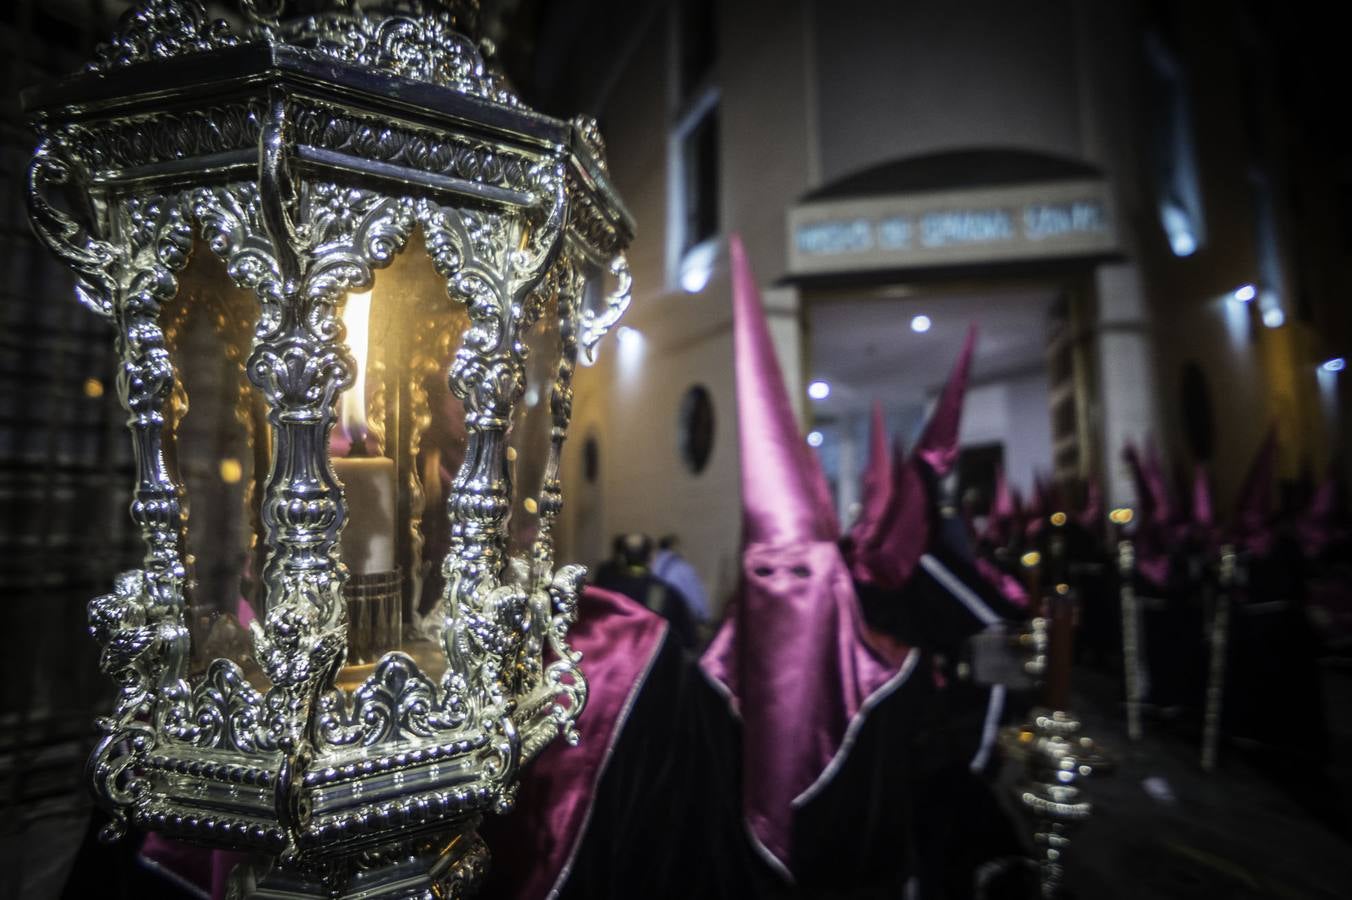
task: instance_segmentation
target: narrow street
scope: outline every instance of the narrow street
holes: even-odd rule
[[[1117,770],[1090,783],[1094,811],[1090,821],[1075,834],[1067,861],[1067,888],[1081,900],[1132,900],[1139,898],[1311,898],[1346,898],[1352,895],[1352,843],[1349,839],[1347,703],[1348,672],[1339,670],[1324,679],[1334,741],[1332,776],[1296,771],[1282,773],[1290,782],[1281,785],[1270,768],[1254,764],[1252,751],[1223,744],[1216,772],[1206,775],[1198,764],[1198,737],[1175,723],[1147,721],[1142,741],[1129,746],[1121,718],[1110,714],[1116,709],[1111,682],[1099,674],[1076,671],[1077,701],[1086,733],[1107,746],[1118,760]],[[1274,716],[1273,727],[1299,727]]]

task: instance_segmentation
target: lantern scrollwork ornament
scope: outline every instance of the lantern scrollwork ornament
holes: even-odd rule
[[[555,563],[552,530],[562,505],[559,464],[571,414],[573,372],[627,308],[631,283],[624,255],[634,224],[611,184],[595,122],[554,120],[526,108],[475,40],[476,3],[426,0],[241,1],[239,26],[212,19],[198,0],[141,0],[83,73],[27,91],[23,101],[40,140],[29,170],[28,197],[34,231],[75,273],[79,301],[115,325],[120,363],[116,385],[128,415],[136,467],[131,513],[145,545],[145,560],[88,609],[103,668],[120,689],[87,771],[114,838],[130,826],[253,855],[231,877],[238,897],[459,896],[472,891],[489,860],[476,828],[482,816],[510,808],[521,769],[557,735],[574,742],[588,687],[567,640],[585,570]]]

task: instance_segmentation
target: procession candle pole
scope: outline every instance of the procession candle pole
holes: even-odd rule
[[[1067,575],[1064,528],[1067,520],[1064,512],[1052,515],[1045,574],[1052,587],[1042,601],[1045,637],[1043,696],[1045,706],[1034,711],[1032,722],[1020,729],[1021,740],[1032,743],[1023,754],[1025,775],[1017,788],[1017,796],[1034,820],[1033,842],[1036,849],[1041,894],[1045,899],[1060,896],[1064,879],[1064,854],[1069,845],[1072,830],[1089,816],[1092,808],[1080,783],[1102,763],[1093,742],[1080,735],[1080,723],[1069,709],[1071,673],[1073,658],[1074,599]]]
[[[1065,542],[1062,530],[1065,520],[1064,514],[1058,513],[1052,517],[1053,528],[1049,542],[1051,558],[1048,567],[1052,587],[1045,600],[1049,631],[1049,654],[1045,688],[1045,701],[1048,708],[1054,711],[1064,711],[1070,708],[1070,688],[1074,635],[1074,611],[1065,558]]]
[[[1223,703],[1231,598],[1236,562],[1235,547],[1227,544],[1221,548],[1219,569],[1217,578],[1218,588],[1211,632],[1210,662],[1207,689],[1201,762],[1202,769],[1207,772],[1213,771],[1216,763]]]
[[[1126,705],[1128,738],[1133,742],[1140,741],[1142,734],[1141,711],[1141,687],[1139,649],[1140,643],[1138,606],[1134,588],[1135,556],[1133,542],[1122,533],[1122,526],[1131,521],[1131,509],[1115,509],[1109,516],[1118,530],[1118,556],[1119,590],[1122,624],[1123,669]]]

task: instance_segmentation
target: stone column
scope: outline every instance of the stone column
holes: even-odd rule
[[[1102,444],[1105,490],[1110,507],[1137,504],[1130,474],[1120,455],[1127,441],[1141,442],[1149,435],[1162,439],[1148,307],[1139,268],[1133,263],[1116,263],[1099,266],[1094,277],[1097,299],[1097,311],[1093,324],[1092,343],[1099,367],[1097,407]]]

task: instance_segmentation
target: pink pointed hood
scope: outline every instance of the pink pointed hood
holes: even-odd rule
[[[1238,497],[1234,526],[1236,540],[1254,553],[1263,553],[1270,549],[1273,536],[1272,527],[1273,499],[1275,484],[1278,447],[1275,426],[1270,428],[1250,468]]]
[[[1015,502],[1002,464],[997,468],[995,492],[992,507],[992,515],[1008,520],[1016,514]]]
[[[760,295],[738,234],[731,236],[729,248],[733,281],[734,347],[742,468],[743,538],[748,543],[775,543],[802,540],[834,540],[839,531],[830,503],[829,490],[816,457],[804,441],[785,385],[766,322]]]
[[[1053,511],[1052,493],[1041,472],[1035,472],[1032,497],[1026,511],[1025,536],[1029,538],[1033,538],[1040,534],[1047,524],[1047,518]]]
[[[1309,505],[1296,524],[1296,531],[1307,557],[1315,558],[1321,555],[1331,543],[1345,538],[1345,523],[1339,521],[1338,485],[1336,473],[1336,464],[1332,464],[1324,480],[1312,495]]]
[[[758,291],[741,240],[735,235],[730,239],[738,408],[744,511],[744,541],[741,588],[721,629],[701,659],[702,669],[724,690],[741,719],[743,809],[750,832],[763,856],[787,877],[791,873],[793,812],[831,781],[849,747],[844,738],[884,694],[907,684],[918,653],[870,633],[862,619],[850,575],[836,541],[838,532],[819,465],[800,434],[773,352]]]
[[[1097,478],[1091,476],[1087,482],[1085,494],[1085,502],[1077,517],[1081,527],[1096,532],[1103,527],[1104,511],[1104,500],[1101,484]]]
[[[857,581],[890,590],[898,590],[906,584],[925,551],[930,539],[930,504],[922,464],[939,477],[948,474],[956,463],[961,412],[976,341],[976,329],[974,324],[969,330],[960,354],[909,459],[904,461],[899,454],[894,461],[891,495],[878,525],[868,540],[853,547],[850,570]]]
[[[1153,506],[1156,521],[1166,523],[1174,521],[1175,513],[1159,450],[1154,438],[1150,438],[1147,442],[1143,473]]]
[[[1209,529],[1214,526],[1215,520],[1209,477],[1203,465],[1199,463],[1195,465],[1192,489],[1192,502],[1191,519],[1195,525],[1203,529]]]
[[[962,411],[977,339],[977,327],[974,322],[969,327],[963,346],[926,426],[912,452],[915,457],[924,461],[938,477],[950,474],[957,461]]]
[[[1007,543],[1015,522],[1016,512],[1014,499],[1010,489],[1003,465],[999,465],[996,472],[994,492],[983,536],[984,541],[996,545],[1003,545]]]
[[[1313,494],[1305,514],[1306,518],[1315,521],[1323,522],[1332,520],[1336,512],[1337,486],[1335,475],[1332,466],[1329,473]]]
[[[870,423],[868,463],[862,479],[862,497],[860,513],[850,529],[850,548],[866,545],[872,541],[881,525],[893,490],[893,466],[881,403],[874,401]]]
[[[1145,464],[1140,453],[1133,442],[1128,441],[1123,450],[1123,457],[1131,474],[1135,493],[1136,519],[1138,528],[1147,523],[1156,521],[1155,513],[1156,511],[1154,494],[1151,488]]]

